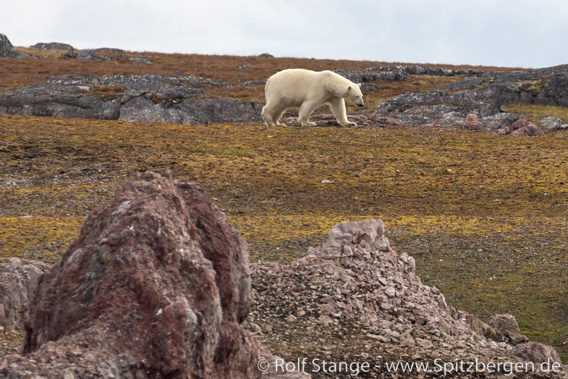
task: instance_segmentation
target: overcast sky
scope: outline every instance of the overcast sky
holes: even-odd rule
[[[0,33],[6,34],[15,46],[29,46],[39,42],[66,42],[78,49],[105,47],[121,48],[125,50],[211,54],[256,55],[267,52],[279,57],[294,57],[369,60],[390,62],[464,64],[515,67],[545,67],[568,63],[568,0],[244,0],[48,0],[19,0],[5,2],[0,13]]]

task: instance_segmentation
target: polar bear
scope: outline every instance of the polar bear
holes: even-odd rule
[[[331,71],[323,71],[319,72],[303,69],[285,69],[271,76],[267,81],[265,87],[266,104],[262,110],[262,116],[267,126],[282,125],[279,120],[288,108],[299,108],[299,116],[298,120],[302,126],[316,126],[315,122],[309,122],[309,118],[314,110],[321,105],[328,104],[340,125],[345,126],[356,126],[356,123],[348,121],[346,115],[345,98],[359,107],[364,107],[363,96],[360,88],[361,84],[356,84],[345,78]]]

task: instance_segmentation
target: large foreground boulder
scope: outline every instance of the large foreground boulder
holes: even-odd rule
[[[254,378],[262,375],[257,366],[262,353],[259,345],[241,325],[251,306],[251,285],[248,248],[220,210],[210,202],[203,191],[191,184],[183,184],[157,174],[149,173],[127,183],[117,192],[111,205],[106,209],[92,213],[85,222],[78,238],[69,248],[60,262],[42,276],[35,292],[34,304],[30,313],[24,350],[26,356],[7,356],[0,365],[0,374],[10,378],[29,377],[54,377],[77,378],[93,377],[162,378]]]

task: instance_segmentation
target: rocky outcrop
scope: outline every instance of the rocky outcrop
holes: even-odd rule
[[[385,100],[376,110],[376,115],[391,117],[411,126],[428,125],[446,127],[465,122],[465,117],[469,114],[475,114],[483,126],[495,131],[511,125],[518,120],[520,116],[507,113],[500,108],[502,104],[533,104],[557,106],[568,106],[568,65],[543,69],[511,72],[497,72],[473,70],[462,70],[458,73],[466,78],[439,88],[432,88],[433,92],[421,93],[405,93],[390,99]]]
[[[0,33],[0,58],[22,58],[26,56],[16,51],[15,51],[12,44],[6,35]]]
[[[66,75],[50,81],[17,88],[11,92],[0,94],[0,113],[9,114],[115,120],[138,122],[155,122],[185,124],[206,124],[216,122],[257,122],[261,120],[260,115],[261,105],[256,103],[214,98],[204,90],[211,88],[224,88],[231,87],[228,83],[212,79],[189,77],[177,77],[158,75],[99,77],[91,75]]]
[[[181,124],[200,124],[205,125],[211,123],[236,122],[245,122],[260,121],[259,117],[262,106],[251,102],[243,102],[230,99],[192,98],[175,100],[172,102],[156,102],[145,97],[138,97],[129,101],[121,106],[119,119],[124,121],[143,122],[151,122]]]
[[[8,258],[6,259],[0,259],[0,327],[7,331],[24,330],[25,321],[27,320],[33,297],[33,292],[36,287],[42,273],[46,271],[50,266],[44,263],[35,261],[23,260],[16,258]]]
[[[440,91],[429,93],[406,93],[384,101],[377,109],[374,115],[394,118],[405,124],[413,126],[427,125],[444,126],[451,126],[457,122],[464,122],[467,115],[474,114],[484,126],[493,129],[499,129],[517,120],[520,116],[503,117],[502,114],[509,115],[501,110],[501,104],[508,101],[502,100],[510,94],[510,90],[503,86],[490,86],[479,90],[471,91],[462,91],[451,94],[444,91]]]
[[[77,378],[93,377],[170,378],[202,377],[213,378],[256,378],[262,374],[256,365],[264,353],[250,333],[240,326],[249,311],[251,303],[249,256],[246,244],[228,223],[224,214],[208,200],[203,191],[193,185],[178,183],[168,177],[148,173],[122,186],[108,208],[92,213],[83,224],[78,240],[72,243],[60,262],[42,276],[35,292],[35,298],[27,326],[25,356],[7,356],[0,366],[0,374],[9,378],[26,377],[54,377]]]
[[[79,60],[103,60],[103,58],[96,52],[92,50],[82,50],[77,54],[76,59]]]
[[[363,83],[387,81],[388,82],[403,81],[407,79],[412,75],[448,76],[456,76],[461,75],[468,76],[483,75],[484,71],[480,70],[466,69],[433,68],[428,66],[412,65],[406,66],[399,65],[395,66],[372,67],[356,70],[335,70],[335,72],[344,76],[350,80],[357,83]]]
[[[66,51],[63,57],[68,58],[76,58],[77,54],[75,53],[75,49],[70,45],[65,43],[53,42],[47,43],[38,43],[29,47],[31,48],[41,50],[49,50]]]
[[[306,256],[288,265],[269,263],[253,264],[254,289],[253,294],[254,306],[249,320],[251,330],[262,336],[291,335],[290,339],[302,344],[306,350],[316,349],[315,356],[326,356],[326,352],[342,349],[342,339],[335,341],[320,330],[333,330],[333,335],[351,339],[349,344],[361,344],[348,350],[354,355],[344,360],[359,359],[362,349],[366,361],[370,361],[377,367],[385,367],[381,359],[409,360],[426,362],[438,359],[454,362],[458,360],[471,361],[476,359],[483,362],[514,362],[527,356],[520,347],[516,349],[509,342],[519,343],[526,341],[512,315],[500,315],[493,319],[503,321],[489,325],[472,315],[448,305],[444,296],[437,287],[424,285],[416,274],[416,261],[408,254],[399,254],[393,249],[385,235],[384,223],[378,219],[338,224],[329,232],[327,241],[317,247],[309,249]],[[549,351],[551,347],[531,348]],[[479,372],[471,377],[485,377]]]
[[[22,86],[0,94],[0,114],[38,115],[47,116],[187,124],[201,124],[231,122],[262,122],[260,115],[263,104],[223,98],[207,92],[207,88],[229,88],[230,84],[216,80],[200,78],[151,75],[139,76],[118,76],[97,78],[89,75],[70,75],[28,86]],[[509,72],[499,72],[471,69],[451,69],[412,65],[400,66],[371,67],[357,70],[335,70],[341,75],[355,82],[362,83],[362,89],[366,93],[378,91],[377,83],[404,81],[419,75],[453,77],[457,79],[446,85],[432,87],[422,93],[405,93],[383,101],[372,115],[357,115],[365,118],[365,127],[381,126],[382,122],[377,123],[373,119],[381,118],[409,126],[461,127],[495,131],[510,126],[522,117],[504,111],[501,106],[510,103],[568,106],[568,65],[536,70]],[[127,52],[119,49],[104,48],[80,51],[76,59],[97,61],[128,60]],[[260,78],[242,83],[244,89],[264,83],[266,79]],[[67,47],[62,44],[37,44],[36,48]],[[141,64],[152,64],[150,60],[137,57],[129,60]],[[464,118],[468,115],[475,115],[478,121],[473,124]],[[71,47],[67,56],[75,53]],[[322,120],[325,125],[332,125],[326,120]],[[5,39],[10,51],[12,45]]]
[[[36,44],[29,47],[42,50],[74,50],[73,46],[70,45],[65,43],[54,42],[44,43],[46,42],[41,42]]]

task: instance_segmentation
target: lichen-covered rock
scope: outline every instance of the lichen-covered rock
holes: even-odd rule
[[[228,88],[230,84],[223,81],[185,76],[180,77],[157,75],[121,76],[98,77],[91,75],[79,75],[66,75],[44,82],[18,87],[12,91],[0,94],[0,114],[7,114],[114,120],[118,119],[133,122],[152,122],[182,124],[203,124],[227,122],[252,122],[261,121],[260,112],[262,106],[253,102],[214,98],[203,90],[209,88]]]
[[[21,58],[25,57],[25,55],[18,52],[13,49],[13,45],[12,44],[6,35],[0,33],[0,58]]]
[[[538,124],[540,128],[547,131],[556,130],[560,130],[567,129],[568,125],[561,119],[557,117],[553,116],[548,116],[541,119]]]
[[[53,42],[46,43],[44,42],[40,42],[42,43],[37,43],[34,45],[29,47],[42,50],[74,50],[73,46],[70,45],[65,43]]]
[[[252,378],[261,376],[256,364],[264,353],[252,335],[240,325],[247,315],[251,304],[249,257],[246,244],[227,221],[225,215],[209,201],[204,192],[194,185],[179,183],[168,177],[147,173],[123,186],[116,194],[111,205],[105,209],[93,212],[84,223],[78,239],[69,248],[60,262],[42,276],[36,289],[34,305],[30,313],[24,350],[27,356],[8,356],[0,368],[0,373],[10,377],[31,374],[49,377],[160,377]]]

